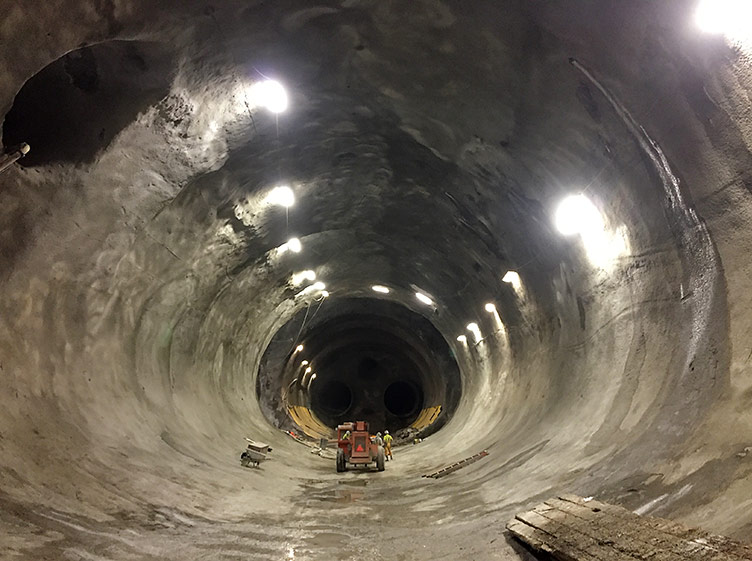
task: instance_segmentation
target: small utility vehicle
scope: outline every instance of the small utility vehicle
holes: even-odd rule
[[[252,464],[258,467],[259,463],[267,459],[267,453],[271,452],[272,448],[265,444],[257,442],[249,438],[244,438],[248,443],[246,450],[242,452],[240,459],[242,467],[247,467]]]
[[[385,457],[384,448],[373,440],[370,435],[367,421],[357,421],[342,424],[337,427],[337,439],[336,468],[337,472],[345,472],[348,465],[367,465],[374,463],[379,472],[385,470]]]

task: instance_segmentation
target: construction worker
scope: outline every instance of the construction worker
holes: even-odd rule
[[[384,445],[386,460],[393,459],[392,453],[391,446],[393,438],[386,429],[383,437]]]
[[[381,432],[377,432],[377,433],[372,439],[373,442],[380,446],[384,446],[384,440],[383,440]]]

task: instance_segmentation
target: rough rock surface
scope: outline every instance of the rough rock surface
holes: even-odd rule
[[[752,157],[751,64],[746,49],[699,32],[692,21],[695,1],[545,0],[283,1],[10,0],[0,3],[0,115],[4,145],[29,142],[33,152],[0,178],[0,551],[1,559],[514,559],[526,556],[503,537],[503,525],[515,512],[564,491],[590,496],[743,540],[752,535],[752,456],[744,454],[752,443],[752,286]],[[336,319],[339,300],[361,298],[365,323],[373,283],[393,288],[385,298],[424,316],[442,335],[457,361],[462,385],[455,411],[442,428],[421,444],[397,449],[385,472],[335,474],[333,465],[274,427],[262,410],[256,377],[268,342],[310,303],[290,283],[291,274],[312,268],[330,291],[320,313]],[[583,191],[604,217],[604,240],[560,236],[552,222],[557,203],[567,194]],[[290,94],[290,109],[278,117],[254,105],[247,88],[267,75],[282,81]],[[253,471],[238,465],[245,435],[274,447],[272,458]],[[438,481],[419,476],[485,449],[489,457]],[[263,204],[268,191],[281,182],[293,187],[297,201],[288,211]],[[303,242],[299,255],[277,250],[293,234]],[[521,289],[500,281],[507,269],[520,273]],[[417,290],[431,296],[435,307],[415,300]],[[494,302],[503,328],[483,307]],[[480,342],[465,328],[471,321],[479,324]]]

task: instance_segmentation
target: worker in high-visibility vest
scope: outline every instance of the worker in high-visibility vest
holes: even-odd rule
[[[383,438],[384,444],[384,448],[386,459],[387,460],[393,459],[392,453],[391,446],[393,438],[386,429]]]

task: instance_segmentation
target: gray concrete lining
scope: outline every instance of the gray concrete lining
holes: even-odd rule
[[[286,2],[77,2],[54,0],[34,6],[10,1],[1,6],[0,106],[4,144],[26,141],[23,130],[56,136],[32,145],[32,157],[0,175],[0,556],[4,559],[458,559],[518,559],[527,555],[502,535],[511,514],[559,491],[594,497],[745,540],[751,536],[752,408],[750,259],[751,77],[749,48],[696,30],[693,2],[547,1]],[[444,339],[459,367],[461,395],[446,425],[418,445],[399,447],[384,473],[335,473],[333,460],[319,457],[270,423],[256,389],[262,358],[277,334],[311,302],[289,278],[312,268],[329,290],[317,321],[352,312],[377,323],[367,309],[373,283],[392,287],[386,300],[424,317]],[[603,217],[609,241],[562,237],[553,225],[555,206],[565,195],[583,190]],[[290,95],[290,109],[277,117],[247,103],[245,88],[264,74],[282,80]],[[245,435],[272,444],[272,458],[254,470],[238,465]],[[288,211],[263,204],[267,192],[281,181],[294,188],[297,203]],[[489,456],[438,481],[419,477],[485,449]],[[262,368],[284,380],[285,353],[271,354]],[[304,245],[299,255],[278,250],[293,235]],[[520,273],[521,289],[500,281],[507,269]],[[421,305],[414,292],[429,294],[435,305]],[[503,326],[483,307],[494,302]],[[465,328],[476,321],[482,341]]]

